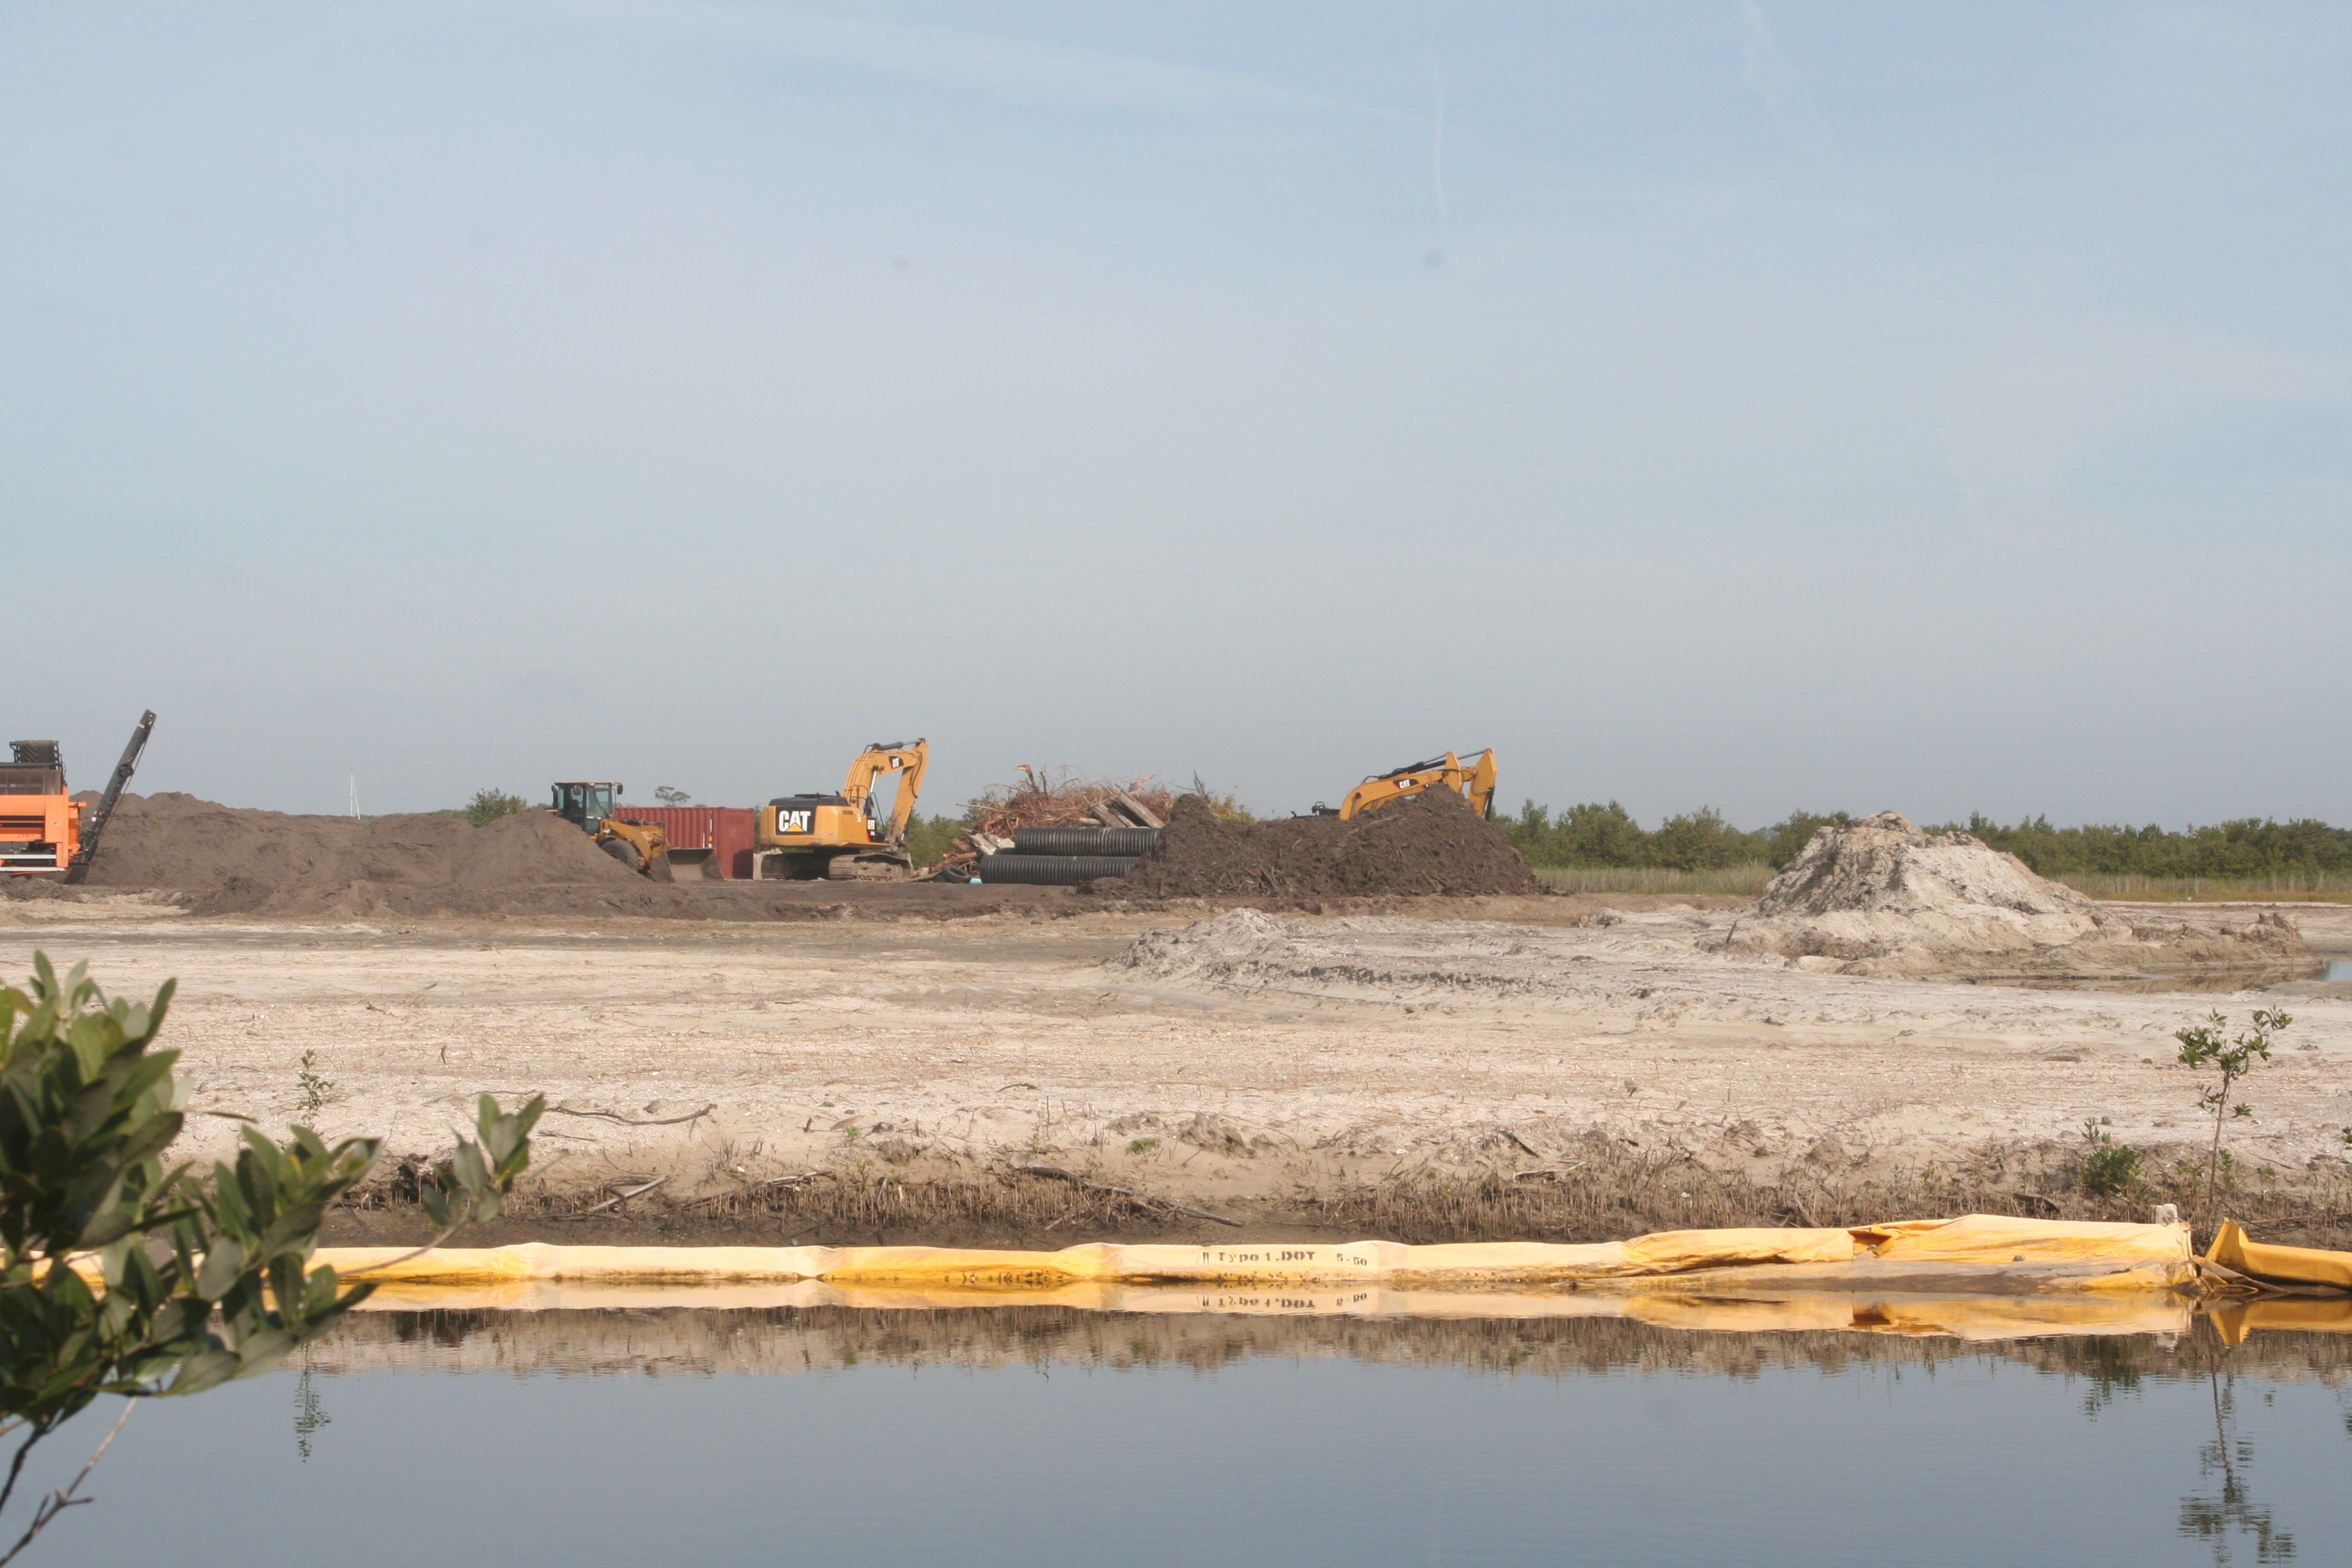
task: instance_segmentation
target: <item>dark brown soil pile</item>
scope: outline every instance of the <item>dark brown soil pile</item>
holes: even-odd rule
[[[606,856],[582,830],[545,811],[524,812],[478,829],[454,813],[353,819],[233,808],[179,794],[123,796],[91,868],[90,888],[156,889],[194,914],[335,921],[419,917],[501,920],[622,917],[740,921],[834,920],[864,914],[884,919],[961,919],[1013,910],[1070,913],[1068,889],[927,883],[860,885],[821,882],[651,882]],[[80,899],[85,891],[44,882],[18,896]]]
[[[1534,871],[1503,832],[1452,791],[1434,790],[1343,822],[1335,817],[1297,817],[1244,825],[1223,823],[1201,795],[1179,798],[1157,846],[1138,861],[1122,890],[1144,898],[1258,896],[1277,899],[1416,895],[1492,896],[1540,892]]]
[[[547,812],[524,812],[478,829],[459,815],[436,814],[356,819],[231,808],[181,794],[124,796],[110,823],[88,879],[92,886],[140,887],[180,892],[193,912],[355,916],[385,913],[497,913],[511,903],[541,906],[545,890],[564,889],[571,904],[600,890],[617,895],[616,913],[656,889],[599,849],[582,830]]]

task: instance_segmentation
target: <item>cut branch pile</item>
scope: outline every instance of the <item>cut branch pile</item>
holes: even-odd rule
[[[1076,779],[1071,768],[1055,772],[1024,764],[1018,783],[992,787],[971,804],[972,825],[954,840],[948,853],[926,875],[959,879],[971,876],[982,854],[1010,850],[1014,832],[1024,828],[1058,826],[1160,827],[1171,809],[1175,793],[1143,777],[1124,782]]]

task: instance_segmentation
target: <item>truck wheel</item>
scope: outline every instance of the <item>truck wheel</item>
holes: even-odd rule
[[[599,846],[606,854],[634,872],[640,869],[635,848],[625,839],[616,837],[602,840]]]

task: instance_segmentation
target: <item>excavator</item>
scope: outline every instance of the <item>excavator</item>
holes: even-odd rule
[[[1496,783],[1496,761],[1491,747],[1461,758],[1451,752],[1367,778],[1348,795],[1335,812],[1318,804],[1315,815],[1334,815],[1343,820],[1351,820],[1362,813],[1435,787],[1452,788],[1464,795],[1481,816],[1490,816]]]
[[[788,879],[893,880],[911,878],[914,867],[905,843],[928,759],[928,740],[919,739],[912,742],[871,742],[851,763],[845,783],[837,795],[805,794],[776,797],[759,810],[755,824],[752,867],[755,880],[771,859],[777,860]],[[887,822],[881,815],[877,789],[880,779],[894,774],[898,779]]]
[[[606,781],[566,781],[553,783],[553,810],[562,817],[588,832],[599,847],[614,859],[655,881],[666,882],[673,880],[666,836],[659,826],[625,821],[613,816],[614,798],[624,793],[622,784]]]

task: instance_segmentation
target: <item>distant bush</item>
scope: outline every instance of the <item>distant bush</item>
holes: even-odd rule
[[[1965,826],[1947,825],[1937,831],[1965,830],[1996,847],[2016,855],[2039,874],[2053,877],[2076,874],[2137,876],[2165,879],[2241,879],[2295,873],[2309,875],[2352,872],[2352,831],[2309,818],[2284,823],[2248,817],[2174,833],[2154,825],[2138,827],[2091,825],[2060,829],[2040,816],[2008,826],[1975,813]]]
[[[524,811],[528,804],[522,796],[494,789],[486,789],[477,791],[464,813],[472,825],[479,828],[498,819]]]
[[[1966,823],[1933,826],[1928,832],[1965,831],[2019,858],[2043,877],[2126,876],[2164,879],[2346,876],[2352,873],[2352,831],[2308,818],[2284,823],[2249,818],[2174,832],[2153,825],[2138,828],[2096,826],[2059,828],[2042,816],[2007,826],[1978,814]],[[1555,816],[1549,808],[1528,800],[1517,816],[1499,819],[1515,844],[1537,867],[1654,868],[1690,872],[1715,871],[1757,861],[1779,868],[1796,858],[1820,827],[1852,821],[1850,813],[1799,810],[1767,829],[1744,830],[1731,825],[1711,807],[1665,819],[1655,830],[1644,829],[1616,802],[1575,805]]]
[[[1776,867],[1784,866],[1799,855],[1820,828],[1826,826],[1842,826],[1853,820],[1849,813],[1838,811],[1824,816],[1799,809],[1767,831],[1768,861]]]
[[[957,837],[968,829],[968,815],[958,816],[938,816],[927,818],[918,815],[909,821],[905,847],[918,868],[935,864],[945,856]]]
[[[1246,826],[1257,820],[1233,791],[1219,793],[1195,772],[1188,793],[1199,795],[1205,801],[1217,819],[1231,826]]]
[[[1500,819],[1505,830],[1533,865],[1569,868],[1649,868],[1686,872],[1717,871],[1759,862],[1778,867],[1794,858],[1820,825],[1850,820],[1843,812],[1826,816],[1801,811],[1771,828],[1751,832],[1731,826],[1711,806],[1665,819],[1656,830],[1644,830],[1618,802],[1580,804],[1554,818],[1548,808],[1528,801],[1517,817]]]

